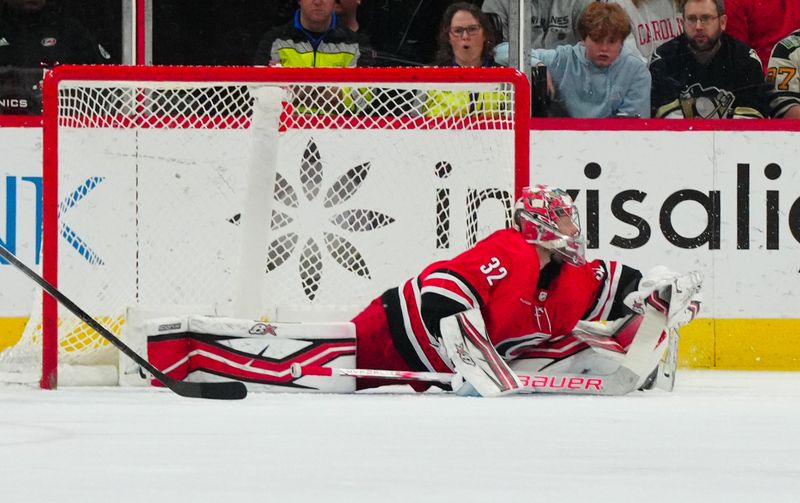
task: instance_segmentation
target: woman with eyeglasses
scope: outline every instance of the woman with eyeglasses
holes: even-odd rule
[[[464,2],[459,2],[451,5],[445,12],[439,29],[437,53],[434,62],[436,66],[482,67],[487,66],[496,66],[493,60],[492,52],[496,42],[496,38],[490,18],[475,5]]]
[[[477,67],[490,67],[499,66],[493,60],[493,52],[496,42],[494,29],[490,18],[475,5],[464,2],[451,4],[445,12],[439,29],[437,53],[434,62],[436,66]],[[476,113],[502,113],[508,101],[505,91],[500,90],[475,93],[452,91],[429,91],[425,107],[425,114],[429,116],[463,116]]]

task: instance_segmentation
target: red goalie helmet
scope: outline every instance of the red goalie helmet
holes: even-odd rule
[[[582,238],[578,211],[569,195],[563,190],[545,185],[536,185],[523,188],[522,197],[516,202],[514,217],[515,226],[521,233],[524,239],[529,243],[553,250],[569,263],[576,266],[585,264],[584,251],[584,242]]]

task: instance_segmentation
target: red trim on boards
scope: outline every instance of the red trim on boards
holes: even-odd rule
[[[42,115],[0,115],[0,128],[9,127],[42,127]]]
[[[530,118],[530,130],[535,131],[769,131],[792,132],[800,131],[800,120],[786,119],[733,119],[723,120],[701,119],[649,119],[627,118],[593,119],[553,118]]]
[[[779,120],[768,119],[756,120],[700,120],[632,119],[609,119],[531,118],[529,125],[530,131],[769,131],[800,132],[800,120],[783,119]],[[0,115],[0,128],[7,127],[42,127],[42,115]]]

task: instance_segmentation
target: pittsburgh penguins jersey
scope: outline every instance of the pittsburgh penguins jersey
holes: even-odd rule
[[[750,47],[722,32],[719,39],[719,48],[709,61],[703,64],[692,53],[689,37],[685,33],[661,45],[653,52],[649,66],[652,77],[651,98],[652,116],[656,118],[674,117],[695,118],[762,118],[768,115],[767,87],[764,81],[762,65],[755,52]],[[698,98],[704,98],[700,101],[713,104],[709,109],[696,106]]]
[[[770,106],[773,117],[783,117],[791,106],[800,105],[800,30],[797,30],[776,44],[772,52],[767,73],[767,80],[772,86],[770,94]]]
[[[481,310],[490,339],[501,355],[510,360],[524,355],[524,351],[553,336],[569,334],[580,319],[613,319],[626,314],[622,301],[625,295],[637,287],[641,275],[638,271],[613,262],[596,261],[577,267],[552,261],[541,269],[536,247],[526,242],[517,230],[505,229],[496,232],[453,259],[434,263],[403,284],[384,293],[382,299],[394,345],[412,369],[444,372],[450,369],[450,361],[439,351],[439,323],[442,318],[476,307]]]

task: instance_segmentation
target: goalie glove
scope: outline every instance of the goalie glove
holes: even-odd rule
[[[692,321],[699,313],[702,300],[702,295],[701,291],[702,287],[703,275],[700,271],[692,271],[692,272],[679,276],[672,285],[670,303],[670,308],[668,313],[667,328],[671,330],[676,329],[685,325]]]
[[[702,297],[701,293],[703,276],[702,272],[696,271],[685,274],[673,272],[663,266],[657,266],[644,275],[639,284],[638,290],[627,295],[623,301],[625,305],[638,314],[644,314],[644,305],[648,304],[667,315],[666,325],[668,329],[675,329],[687,324],[695,318],[699,312]]]

